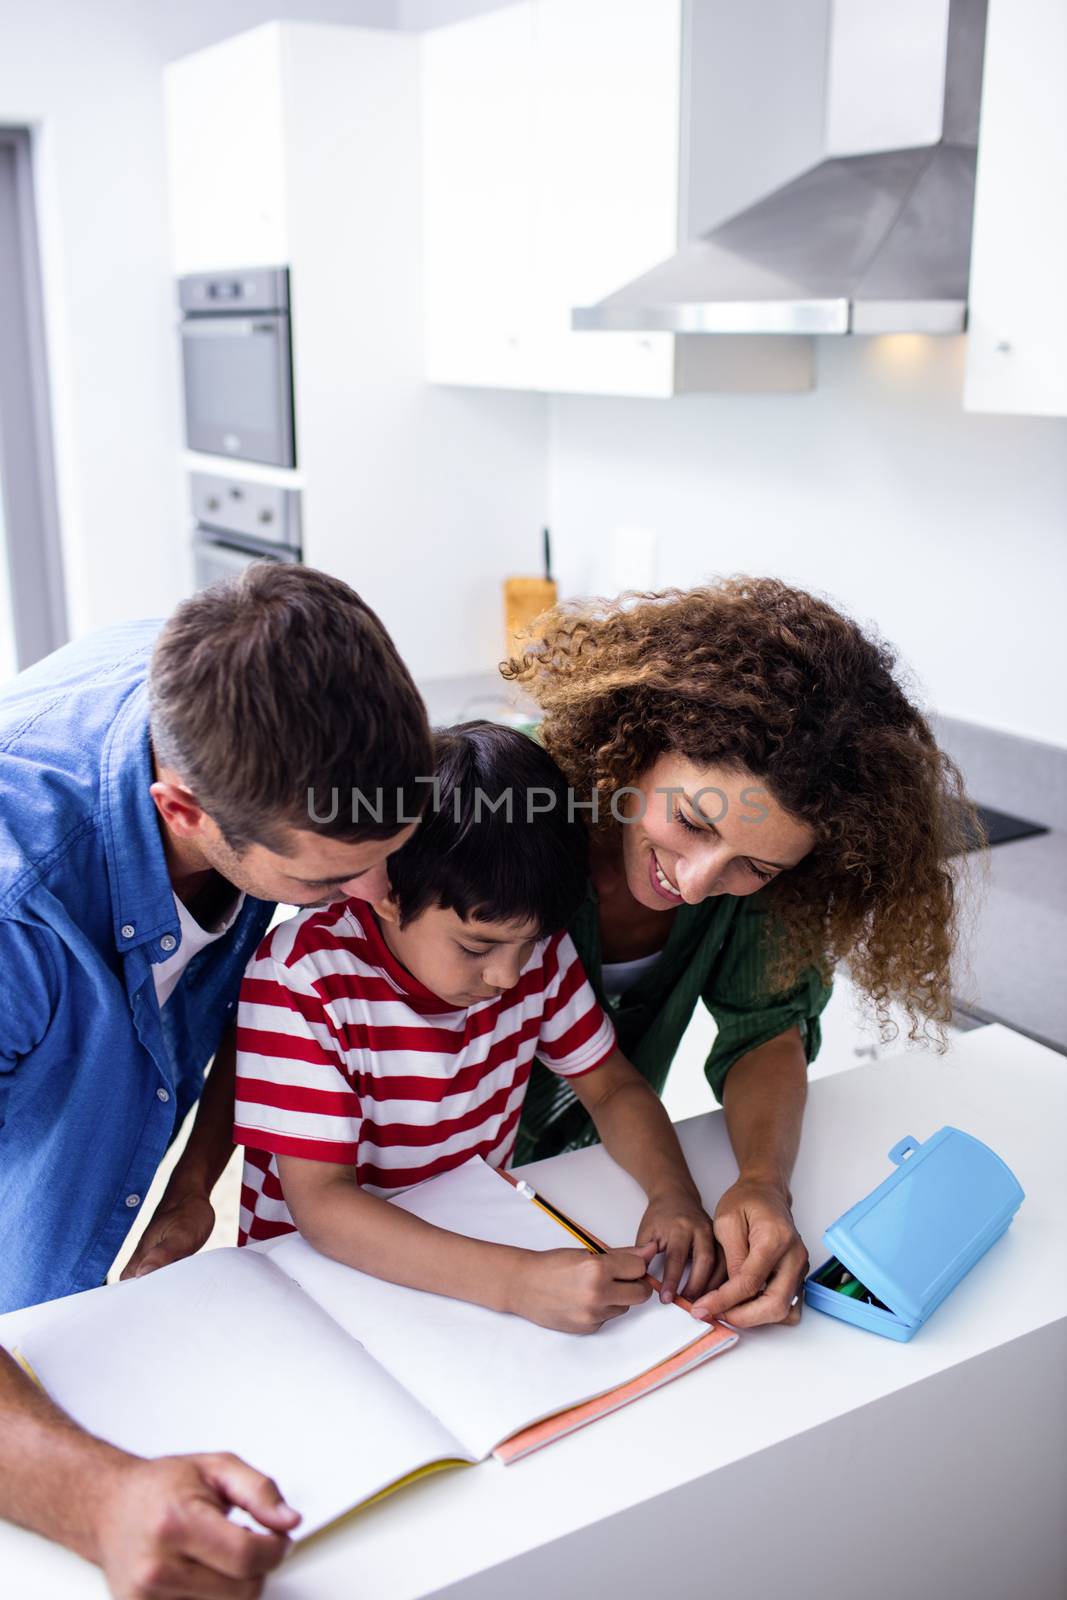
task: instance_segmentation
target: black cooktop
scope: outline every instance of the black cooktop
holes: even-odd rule
[[[977,836],[968,815],[963,818],[967,839],[964,850],[971,851],[983,848],[985,844],[992,846],[1046,833],[1050,830],[1045,826],[981,805],[976,805],[976,811],[986,835],[985,841]]]

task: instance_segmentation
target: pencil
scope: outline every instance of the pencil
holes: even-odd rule
[[[529,1192],[529,1198],[541,1209],[549,1215],[562,1227],[571,1234],[586,1248],[591,1252],[599,1255],[605,1253],[605,1248],[583,1230],[568,1217],[539,1195],[528,1185],[523,1185]]]

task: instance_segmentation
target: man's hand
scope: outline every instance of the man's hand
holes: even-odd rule
[[[210,1198],[212,1188],[222,1174],[233,1152],[232,1132],[235,1091],[235,1033],[232,1026],[222,1035],[208,1075],[189,1139],[173,1171],[161,1202],[121,1275],[123,1280],[136,1277],[195,1253],[207,1240],[215,1223]]]
[[[93,1488],[92,1542],[87,1554],[104,1569],[114,1600],[253,1600],[261,1593],[264,1576],[276,1568],[289,1548],[288,1535],[299,1522],[299,1514],[286,1505],[273,1482],[232,1455],[212,1454],[145,1460],[117,1455]],[[243,1507],[269,1532],[253,1532],[227,1520],[230,1506]]]
[[[187,1190],[172,1195],[168,1188],[121,1276],[123,1280],[135,1278],[196,1253],[208,1239],[214,1225],[214,1211],[207,1193],[199,1190]]]
[[[542,1326],[570,1333],[586,1334],[598,1331],[603,1323],[648,1300],[653,1290],[646,1276],[648,1264],[657,1250],[651,1241],[641,1248],[609,1250],[599,1256],[582,1249],[565,1248],[556,1250],[523,1252],[507,1309]]]
[[[693,1306],[693,1314],[701,1318],[723,1317],[740,1329],[779,1321],[792,1325],[800,1320],[802,1287],[809,1268],[807,1251],[794,1225],[788,1195],[773,1183],[740,1178],[721,1198],[714,1214],[714,1231],[725,1260],[712,1276],[713,1287]]]
[[[685,1287],[685,1295],[692,1301],[704,1292],[712,1275],[717,1253],[712,1221],[703,1208],[699,1195],[693,1187],[668,1187],[651,1195],[636,1237],[638,1248],[651,1241],[655,1244],[656,1253],[666,1252],[660,1300],[668,1304],[674,1299],[688,1263],[689,1272]]]
[[[230,1454],[207,1454],[147,1460],[130,1455],[82,1430],[47,1397],[6,1352],[0,1349],[0,1516],[57,1541],[103,1568],[115,1600],[250,1600],[260,1594],[263,1576],[278,1565],[289,1546],[288,1536],[300,1520],[270,1480]],[[267,1532],[254,1532],[227,1520],[232,1506],[248,1511]]]

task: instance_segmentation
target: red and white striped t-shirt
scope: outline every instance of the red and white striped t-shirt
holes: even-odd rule
[[[480,1155],[493,1166],[505,1166],[511,1154],[534,1055],[563,1077],[577,1077],[600,1064],[615,1045],[614,1028],[593,994],[571,939],[563,932],[537,943],[515,986],[500,997],[457,1010],[419,983],[391,954],[368,904],[352,900],[297,916],[268,933],[244,976],[238,1012],[235,1141],[246,1146],[239,1243],[263,1242],[295,1229],[282,1194],[275,1157],[280,1154],[355,1166],[360,1187],[387,1197]]]

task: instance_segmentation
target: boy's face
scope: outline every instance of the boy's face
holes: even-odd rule
[[[424,986],[459,1010],[497,997],[515,986],[539,936],[538,927],[530,921],[490,922],[461,918],[454,910],[432,906],[400,928],[395,902],[390,898],[373,902],[387,944],[398,961]]]

